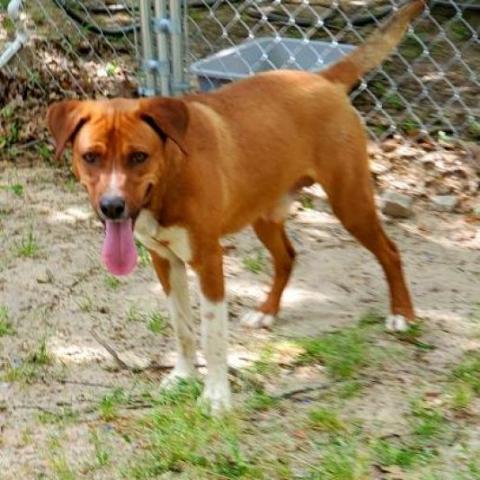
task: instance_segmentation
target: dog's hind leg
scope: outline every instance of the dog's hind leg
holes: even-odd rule
[[[241,321],[243,325],[254,328],[271,327],[273,324],[280,307],[281,296],[289,279],[293,266],[295,256],[295,252],[292,245],[287,236],[284,226],[284,220],[278,221],[262,218],[253,223],[254,231],[258,237],[271,254],[274,265],[274,273],[273,284],[267,297],[258,310],[254,310],[245,314]]]
[[[405,282],[400,254],[395,244],[388,237],[383,229],[376,212],[374,200],[372,183],[367,161],[366,157],[354,162],[345,160],[336,162],[336,169],[330,179],[334,181],[321,182],[329,198],[333,211],[348,231],[365,247],[376,256],[383,269],[389,286],[390,296],[391,315],[385,320],[387,329],[400,331],[408,328],[409,322],[414,320],[414,311],[409,292]],[[348,167],[342,169],[341,165]]]

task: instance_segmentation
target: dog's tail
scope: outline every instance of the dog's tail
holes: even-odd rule
[[[351,89],[360,78],[366,73],[379,65],[390,53],[400,41],[408,27],[410,21],[424,10],[425,4],[425,0],[413,0],[401,8],[395,13],[359,47],[339,61],[319,74],[332,82],[343,84],[347,90]]]

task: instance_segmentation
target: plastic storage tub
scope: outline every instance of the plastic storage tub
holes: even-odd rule
[[[200,89],[204,91],[212,90],[232,81],[244,78],[253,74],[265,71],[280,69],[291,69],[311,71],[319,71],[352,51],[356,47],[346,44],[336,44],[320,41],[308,41],[278,37],[276,38],[260,38],[244,42],[238,46],[225,49],[204,59],[197,61],[190,66],[190,71],[197,77]]]

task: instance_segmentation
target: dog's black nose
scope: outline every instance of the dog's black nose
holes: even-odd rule
[[[100,204],[100,208],[105,217],[113,220],[121,218],[124,214],[126,205],[125,206],[125,201],[122,197],[118,196],[106,196],[101,197]]]

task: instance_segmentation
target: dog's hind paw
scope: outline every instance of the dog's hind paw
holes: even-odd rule
[[[385,323],[385,327],[387,331],[394,332],[403,332],[409,329],[409,324],[407,320],[404,316],[397,314],[390,314],[386,319]]]
[[[268,314],[255,310],[251,310],[244,314],[241,320],[241,325],[251,328],[271,328],[275,321],[275,316]]]
[[[219,416],[229,411],[232,407],[230,387],[228,381],[215,384],[209,383],[207,378],[203,393],[198,400],[198,403],[209,411],[214,416]]]

